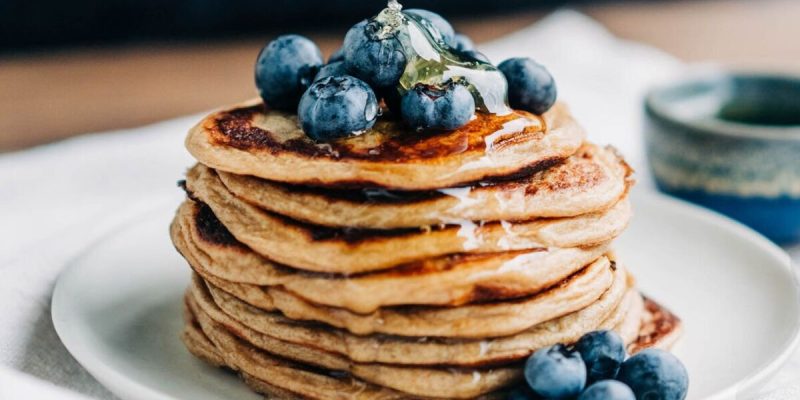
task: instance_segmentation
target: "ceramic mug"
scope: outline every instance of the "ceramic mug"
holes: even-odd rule
[[[650,91],[645,97],[645,142],[649,164],[657,185],[662,191],[724,213],[750,226],[776,242],[785,243],[800,241],[800,76],[716,72],[688,77]]]

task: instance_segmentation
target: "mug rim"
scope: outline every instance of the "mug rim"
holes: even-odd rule
[[[702,85],[710,85],[720,87],[725,82],[735,78],[742,79],[761,79],[782,80],[793,83],[800,88],[800,74],[796,74],[785,72],[752,72],[729,70],[705,70],[688,72],[666,83],[648,89],[645,95],[644,106],[646,114],[650,117],[689,130],[705,134],[753,139],[789,141],[800,141],[800,124],[787,126],[765,125],[757,125],[718,119],[712,119],[705,121],[698,121],[682,118],[674,113],[669,103],[674,103],[660,99],[668,92],[676,89]],[[798,99],[800,99],[800,90],[798,88]]]

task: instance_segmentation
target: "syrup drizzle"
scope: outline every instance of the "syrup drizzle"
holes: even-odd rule
[[[388,0],[387,7],[372,19],[381,27],[378,33],[378,38],[388,38],[394,36],[399,40],[406,58],[406,66],[397,89],[401,95],[418,84],[442,87],[448,81],[463,82],[472,94],[479,111],[503,116],[512,112],[507,101],[507,83],[502,73],[493,65],[456,52],[445,43],[440,33],[430,22],[415,15],[402,12],[402,6],[395,0]]]
[[[506,116],[512,112],[507,102],[507,83],[502,73],[490,64],[478,60],[468,59],[449,48],[444,42],[439,31],[428,22],[410,14],[403,13],[401,4],[396,0],[389,0],[385,9],[373,19],[382,25],[378,37],[386,38],[396,35],[400,42],[406,55],[407,63],[398,88],[401,94],[420,83],[439,87],[450,80],[459,80],[466,84],[475,99],[478,111]],[[494,165],[492,155],[495,150],[495,142],[505,135],[528,128],[541,126],[541,120],[520,116],[508,121],[498,130],[484,138],[486,154],[479,159],[464,165],[461,170]],[[495,270],[478,272],[470,278],[477,279],[512,273],[523,273],[547,256],[549,249],[519,255],[503,263]],[[457,236],[461,238],[464,251],[469,251],[480,247],[487,239],[483,237],[481,230],[483,222],[441,216],[442,223],[458,226]],[[472,197],[472,187],[459,187],[435,190],[459,201],[447,214],[455,215],[479,201]],[[506,235],[498,240],[497,246],[505,250],[525,249],[530,245],[529,241],[514,231],[513,222],[499,221]],[[525,193],[515,193],[506,198],[504,193],[495,194],[501,209],[523,207],[520,197]],[[367,198],[395,199],[403,196],[384,190],[363,191]],[[491,342],[484,340],[479,343],[479,354],[484,357],[489,351]],[[476,370],[471,377],[474,384],[484,377]],[[428,342],[428,337],[419,337],[418,342],[423,343]],[[375,322],[382,324],[383,320],[379,318]]]
[[[497,140],[506,135],[533,127],[539,127],[543,124],[540,119],[535,119],[521,116],[503,124],[502,128],[488,135],[484,138],[485,146],[485,153],[481,158],[464,164],[459,167],[458,172],[479,168],[493,167],[497,164],[493,157],[496,150],[495,145]]]

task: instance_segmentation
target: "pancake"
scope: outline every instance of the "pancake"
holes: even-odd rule
[[[612,328],[620,335],[627,348],[634,347],[639,339],[640,332],[645,311],[645,302],[643,297],[638,291],[630,290],[625,299],[628,302],[625,316]],[[602,327],[601,329],[610,329]],[[628,351],[629,355],[632,352]]]
[[[480,113],[468,124],[455,130],[430,134],[415,133],[394,120],[382,119],[378,121],[373,128],[361,135],[324,143],[313,142],[300,128],[295,115],[266,109],[260,101],[251,101],[225,110],[212,113],[190,130],[185,143],[188,150],[198,161],[213,168],[241,175],[250,175],[274,181],[322,186],[379,187],[408,190],[422,190],[452,187],[489,178],[528,174],[549,167],[573,154],[582,144],[585,134],[563,104],[557,104],[541,117],[520,110],[504,116]]]
[[[324,226],[383,229],[404,228],[472,221],[527,220],[544,217],[565,217],[600,211],[609,208],[624,196],[632,181],[632,170],[612,148],[601,148],[592,144],[585,144],[563,163],[530,176],[507,182],[487,183],[465,187],[423,192],[404,192],[381,190],[335,190],[283,184],[254,177],[217,171],[222,182],[236,196],[260,208],[304,222]]]
[[[205,332],[200,325],[189,301],[188,309],[194,322],[186,325],[182,337],[187,348],[202,359],[210,361],[212,365],[219,365],[216,361],[222,361],[224,366],[240,373],[246,382],[261,393],[277,395],[282,398],[323,399],[407,399],[409,396],[393,390],[372,385],[345,375],[334,375],[321,370],[316,370],[258,351],[235,337],[228,334],[218,325],[210,327]]]
[[[465,221],[459,226],[451,225],[426,229],[374,230],[335,229],[305,224],[260,209],[238,198],[228,191],[213,171],[203,166],[190,171],[186,184],[190,195],[208,205],[215,215],[235,238],[266,258],[292,267],[318,272],[352,274],[383,269],[418,260],[462,252],[480,253],[553,247],[593,246],[612,240],[624,230],[631,216],[629,200],[623,199],[607,210],[568,218],[546,218],[520,222],[492,222],[483,224]]]
[[[404,366],[374,363],[356,363],[342,356],[321,351],[310,346],[304,346],[277,340],[252,330],[240,324],[222,324],[214,320],[200,308],[195,306],[193,311],[203,331],[211,338],[220,335],[232,335],[251,346],[282,358],[314,367],[346,373],[364,381],[419,396],[446,398],[472,398],[513,384],[522,379],[522,368],[518,365],[509,365],[478,369],[474,368],[447,368]]]
[[[291,320],[278,313],[266,313],[222,292],[218,294],[219,304],[215,302],[206,283],[196,274],[190,287],[192,299],[214,320],[235,330],[241,330],[239,324],[276,340],[314,348],[332,354],[337,354],[356,362],[390,364],[474,367],[506,363],[526,357],[537,349],[557,343],[573,343],[585,333],[599,329],[618,329],[628,344],[638,337],[638,324],[633,331],[620,329],[624,321],[631,319],[636,325],[641,319],[641,303],[636,310],[635,300],[641,301],[641,296],[628,285],[612,287],[596,302],[578,311],[537,325],[516,335],[487,339],[461,339],[405,337],[386,335],[360,336],[321,324]]]
[[[649,347],[653,347],[668,350],[673,347],[682,335],[683,327],[682,321],[673,313],[650,298],[645,298],[644,303],[644,313],[638,338],[633,344],[629,346],[629,352],[635,353]]]
[[[185,346],[192,354],[215,367],[225,367],[225,361],[214,346],[203,333],[193,311],[195,307],[194,303],[190,305],[189,297],[190,297],[188,289],[184,299],[183,309],[184,327],[181,333],[181,339]]]
[[[499,399],[505,395],[505,390],[470,397],[457,395],[465,388],[441,388],[437,391],[448,395],[440,397],[414,395],[364,381],[344,371],[330,370],[295,362],[259,349],[226,330],[224,326],[204,317],[200,314],[192,316],[197,322],[187,326],[183,336],[191,339],[187,346],[201,345],[190,350],[201,354],[209,351],[208,344],[214,345],[216,354],[223,358],[227,367],[240,372],[245,380],[255,380],[258,389],[266,389],[266,393],[273,394],[272,388],[278,388],[284,396],[289,395],[299,398],[364,399],[407,399],[456,398]],[[478,384],[483,379],[476,379],[474,374],[470,379]],[[414,391],[421,391],[413,386],[403,389]],[[207,357],[203,354],[202,358],[215,358],[214,353]],[[190,301],[189,311],[195,313]]]
[[[187,301],[185,301],[184,312],[186,322],[183,330],[181,334],[181,339],[187,349],[195,356],[209,364],[215,367],[219,367],[230,369],[217,348],[203,332],[192,311]],[[242,371],[238,371],[240,378],[254,391],[265,395],[270,398],[285,399],[302,399],[311,397],[302,397],[292,392],[259,379]],[[394,392],[387,389],[382,391],[382,396],[375,396],[376,398],[397,399],[403,398],[403,395]],[[287,373],[291,373],[289,363],[278,364],[277,360],[275,360],[277,364],[283,367],[282,369]],[[299,374],[294,374],[299,378]],[[326,377],[331,378],[335,379],[335,377]]]
[[[225,361],[225,366],[238,371],[244,381],[256,391],[272,398],[289,399],[404,399],[421,397],[408,395],[398,391],[373,385],[348,375],[322,369],[312,368],[273,356],[256,348],[220,329],[216,332],[221,334],[216,341],[208,338],[196,322],[188,322],[185,327],[182,338],[189,351],[215,366],[219,366],[218,361]],[[478,397],[478,399],[498,399],[507,397],[507,393],[502,390]],[[628,348],[642,348],[638,342],[630,343]],[[659,338],[653,338],[655,347],[661,347]],[[195,317],[191,314],[186,320],[194,321]],[[656,303],[652,303],[656,309],[661,309]],[[192,314],[191,308],[187,307],[187,313]],[[654,315],[665,315],[657,311]]]
[[[609,247],[605,244],[588,248],[551,249],[483,254],[458,254],[417,261],[383,271],[347,276],[303,272],[273,262],[253,252],[236,240],[218,240],[223,229],[208,210],[195,203],[188,207],[181,207],[171,228],[172,241],[179,252],[192,259],[198,269],[217,278],[242,285],[261,286],[279,286],[308,301],[323,305],[345,308],[358,313],[370,313],[381,307],[400,305],[459,305],[471,302],[517,298],[536,293],[561,281],[603,255]]]
[[[408,306],[382,308],[367,314],[359,314],[345,309],[313,304],[278,287],[261,287],[255,289],[224,281],[211,277],[199,270],[195,269],[210,285],[210,289],[216,300],[221,301],[220,293],[226,292],[241,300],[266,312],[279,311],[290,319],[321,322],[361,335],[380,333],[407,336],[427,336],[473,338],[483,338],[510,335],[523,331],[539,323],[568,314],[586,307],[598,299],[612,285],[624,285],[625,273],[620,268],[612,269],[609,260],[603,257],[557,285],[535,295],[509,301],[469,304],[456,307]]]

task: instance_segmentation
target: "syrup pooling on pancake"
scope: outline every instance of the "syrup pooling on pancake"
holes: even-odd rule
[[[208,120],[206,126],[215,144],[230,146],[242,150],[265,150],[295,153],[303,156],[336,160],[341,159],[353,159],[375,161],[412,162],[443,158],[476,151],[484,153],[500,152],[516,143],[541,139],[547,130],[543,117],[521,111],[501,116],[478,115],[466,126],[447,132],[409,134],[408,130],[395,120],[380,119],[371,130],[361,135],[326,143],[321,143],[310,140],[297,125],[296,116],[273,110],[264,110],[261,104],[219,112],[213,120]]]
[[[512,119],[502,123],[502,126],[484,137],[484,155],[477,160],[463,164],[458,171],[462,171],[486,167],[490,168],[494,167],[496,163],[493,157],[497,152],[515,140],[519,140],[515,133],[518,132],[527,132],[531,130],[535,132],[542,132],[541,126],[544,120],[521,117]]]
[[[484,180],[520,178],[552,166],[574,154],[582,145],[586,134],[563,105],[556,105],[542,117],[519,110],[504,116],[481,113],[464,126],[450,131],[415,133],[399,121],[381,117],[370,130],[363,134],[322,144],[309,138],[297,125],[297,117],[280,111],[266,109],[259,103],[250,102],[231,109],[215,112],[191,130],[186,142],[187,148],[200,162],[210,167],[235,174],[255,176],[273,181],[321,187],[357,188],[374,187],[402,190],[427,190],[461,186]],[[523,129],[507,133],[509,120],[525,120]],[[503,134],[495,135],[487,149],[486,137],[499,131]]]
[[[447,81],[461,79],[465,80],[476,102],[477,108],[483,112],[504,115],[512,111],[507,103],[507,83],[502,73],[494,66],[486,62],[457,53],[444,43],[440,33],[430,22],[416,15],[402,12],[402,7],[396,2],[390,2],[387,7],[372,20],[382,25],[381,35],[387,36],[396,35],[402,45],[406,58],[406,66],[399,83],[399,89],[402,94],[419,84],[434,86],[441,86]]]

